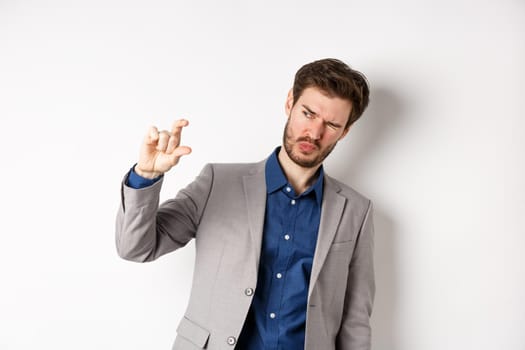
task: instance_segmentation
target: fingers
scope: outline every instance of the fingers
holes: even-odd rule
[[[160,132],[159,132],[157,145],[156,148],[158,151],[167,153],[167,148],[171,137],[172,137],[170,133],[164,130]]]
[[[169,155],[171,164],[174,166],[174,165],[178,164],[179,161],[182,156],[186,155],[191,153],[191,148],[187,146],[179,146],[170,154]]]
[[[163,151],[168,154],[172,154],[176,148],[180,146],[181,132],[183,127],[189,125],[188,121],[184,119],[180,119],[175,121],[172,127],[171,133],[166,131],[163,131],[160,136],[158,150]]]
[[[148,131],[145,137],[145,143],[148,145],[153,145],[158,142],[157,141],[159,137],[159,133],[157,128],[155,126],[151,126],[148,130]]]
[[[168,171],[179,162],[180,157],[188,154],[192,152],[191,148],[186,146],[180,146],[181,134],[181,130],[189,124],[187,120],[181,119],[174,123],[171,131],[164,130],[160,131],[154,126],[150,127],[147,132],[140,150],[139,156],[139,160],[136,167],[144,177],[153,178]]]
[[[172,154],[177,157],[191,153],[191,148],[184,146],[180,147],[181,134],[182,128],[190,124],[186,119],[181,119],[174,122],[171,132],[166,130],[160,131],[154,126],[150,127],[146,136],[145,143],[150,146],[154,147],[157,151],[171,155]]]
[[[182,128],[188,126],[189,124],[190,123],[186,120],[184,119],[180,119],[175,121],[172,127],[172,133],[175,135],[179,135],[180,138],[180,136]]]
[[[192,151],[192,149],[190,147],[186,146],[179,146],[173,151],[172,155],[173,155],[176,157],[181,157],[181,156],[190,154]]]

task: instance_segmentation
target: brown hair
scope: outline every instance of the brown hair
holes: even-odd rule
[[[365,76],[358,71],[354,70],[340,60],[331,58],[314,61],[303,66],[296,72],[293,88],[294,105],[305,89],[309,87],[314,87],[318,88],[330,96],[336,96],[350,101],[352,106],[348,121],[344,127],[347,128],[361,117],[369,102],[369,87]]]

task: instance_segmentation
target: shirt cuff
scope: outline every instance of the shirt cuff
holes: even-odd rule
[[[162,175],[156,178],[152,179],[145,178],[137,174],[134,169],[136,164],[130,169],[126,182],[126,185],[132,188],[137,189],[141,189],[152,185],[162,178]]]

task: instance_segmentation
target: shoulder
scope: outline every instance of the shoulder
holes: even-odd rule
[[[244,196],[243,191],[247,185],[259,188],[265,185],[265,175],[264,166],[265,162],[257,163],[210,163],[206,164],[198,177],[197,182],[201,182],[205,183],[210,192],[210,196],[223,203],[229,199],[235,199]]]
[[[210,163],[206,164],[197,178],[198,179],[205,179],[213,184],[231,184],[229,185],[244,183],[244,178],[254,176],[264,178],[266,160],[255,163]]]
[[[266,160],[252,163],[210,163],[205,166],[210,171],[216,176],[221,176],[241,177],[249,175],[253,175],[259,173],[264,173]]]
[[[360,206],[367,208],[371,205],[371,200],[364,195],[353,188],[338,180],[332,177],[325,174],[325,182],[326,190],[331,190],[335,191],[340,195],[344,197],[351,202]]]

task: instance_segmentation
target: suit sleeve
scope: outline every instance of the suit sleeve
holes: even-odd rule
[[[373,216],[373,210],[372,205],[370,202],[357,239],[355,249],[350,263],[344,307],[342,324],[337,337],[337,350],[370,350],[371,346],[371,333],[370,320],[375,292],[375,282],[373,260],[374,237]]]
[[[163,255],[186,245],[195,235],[212,187],[213,179],[213,169],[211,165],[206,165],[196,179],[177,194],[175,198],[167,201],[159,206],[159,197],[162,183],[162,179],[154,184],[143,189],[135,189],[127,186],[124,180],[121,186],[121,201],[116,220],[116,243],[117,253],[124,259],[139,262],[152,261]]]

